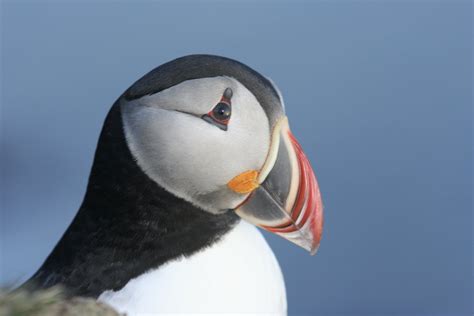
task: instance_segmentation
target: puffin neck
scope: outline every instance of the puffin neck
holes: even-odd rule
[[[26,285],[34,287],[48,287],[59,284],[65,287],[69,294],[96,297],[106,290],[119,290],[130,280],[169,261],[184,255],[188,256],[214,243],[238,222],[238,218],[232,211],[217,216],[206,212],[166,191],[145,175],[133,158],[125,140],[119,104],[117,101],[106,118],[97,148],[85,198],[75,218],[57,245],[42,266]]]

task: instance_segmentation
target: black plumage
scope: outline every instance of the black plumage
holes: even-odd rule
[[[32,288],[46,288],[60,284],[64,286],[69,294],[93,297],[97,297],[105,290],[119,290],[131,279],[170,260],[182,255],[187,256],[211,244],[228,231],[238,222],[238,217],[232,212],[216,215],[210,214],[167,192],[144,174],[133,159],[125,140],[120,115],[120,108],[117,101],[112,108],[105,121],[98,144],[85,198],[75,218],[57,245],[41,267],[28,282],[25,286]]]

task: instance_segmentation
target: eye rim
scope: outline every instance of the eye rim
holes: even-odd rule
[[[208,113],[202,116],[202,119],[209,123],[210,123],[221,129],[225,131],[227,131],[230,120],[232,113],[232,109],[231,105],[227,102],[223,102],[222,100],[214,106]],[[228,118],[223,120],[216,117],[214,113],[214,111],[217,107],[220,104],[224,104],[228,106],[230,111],[230,113]]]
[[[201,117],[203,119],[208,122],[225,131],[227,131],[228,125],[230,121],[232,114],[232,108],[231,99],[233,94],[232,89],[228,88],[226,88],[220,101],[206,114]],[[223,104],[227,106],[229,111],[229,114],[227,118],[223,119],[217,118],[214,111],[215,111],[217,107],[222,104]]]
[[[232,109],[231,104],[228,103],[223,100],[222,100],[218,103],[217,103],[211,111],[209,111],[207,115],[209,116],[216,121],[221,124],[228,125],[229,122],[232,114]],[[227,117],[223,119],[216,117],[216,116],[215,112],[218,107],[224,105],[228,108],[228,117]]]

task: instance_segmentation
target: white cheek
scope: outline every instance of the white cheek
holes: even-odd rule
[[[227,131],[222,130],[198,117],[179,112],[157,107],[123,103],[122,109],[125,132],[129,146],[139,165],[146,174],[156,182],[169,191],[208,210],[214,211],[217,209],[232,208],[246,197],[230,192],[226,185],[229,180],[244,171],[261,169],[268,151],[270,136],[268,120],[263,110],[251,93],[242,86],[234,88],[232,116]]]

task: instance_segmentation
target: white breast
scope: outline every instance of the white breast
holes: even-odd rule
[[[119,311],[124,312],[128,315],[144,315],[178,313],[206,314],[215,313],[241,313],[285,315],[287,306],[284,280],[276,258],[258,229],[242,221],[234,229],[223,237],[220,241],[188,258],[182,258],[168,263],[158,268],[129,281],[124,288],[119,291],[106,291],[100,295],[99,300],[108,303]]]

